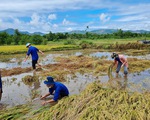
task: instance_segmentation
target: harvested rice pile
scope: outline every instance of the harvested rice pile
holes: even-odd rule
[[[41,113],[33,118],[31,119],[42,120],[150,120],[150,93],[129,93],[126,91],[120,91],[113,89],[103,88],[100,84],[95,82],[95,83],[90,84],[85,91],[84,91],[79,95],[72,96],[65,98],[61,100],[54,106],[50,108],[50,110],[45,111]]]

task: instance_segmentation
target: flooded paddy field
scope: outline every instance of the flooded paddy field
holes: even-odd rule
[[[120,73],[116,78],[115,70],[113,70],[111,79],[108,75],[108,69],[109,65],[113,62],[111,58],[112,52],[108,52],[93,50],[86,50],[88,51],[80,50],[77,51],[67,51],[51,52],[47,52],[44,56],[40,56],[40,64],[43,66],[41,70],[36,71],[36,74],[34,74],[31,68],[31,58],[27,62],[23,62],[24,58],[24,55],[19,55],[19,57],[11,56],[11,58],[7,58],[7,62],[3,61],[0,62],[0,67],[2,70],[3,92],[3,94],[1,102],[4,106],[9,107],[25,104],[30,102],[37,101],[37,106],[40,107],[40,103],[39,96],[48,92],[48,88],[44,85],[43,81],[45,80],[46,76],[54,76],[55,79],[64,83],[68,88],[70,92],[70,95],[79,94],[86,86],[86,85],[95,81],[99,81],[101,83],[106,87],[114,87],[118,89],[125,89],[131,92],[137,91],[140,92],[146,91],[150,92],[150,63],[148,62],[150,59],[150,54],[143,55],[137,56],[133,56],[126,54],[124,55],[131,60],[133,58],[140,63],[144,61],[141,60],[147,60],[147,67],[145,67],[141,70],[137,71],[133,70],[136,66],[130,70],[128,76],[124,78],[122,71]],[[18,69],[17,68],[21,70],[17,74],[13,74],[9,75],[4,73],[4,68],[8,72],[16,72],[12,70]],[[36,77],[36,80],[27,82],[23,80],[27,76],[32,77]],[[21,71],[29,67],[29,71]],[[135,62],[131,61],[131,65]]]

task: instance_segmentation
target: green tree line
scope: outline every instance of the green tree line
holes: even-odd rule
[[[44,34],[43,36],[35,34],[33,35],[24,34],[20,33],[16,28],[14,35],[11,35],[5,32],[1,32],[0,35],[0,45],[22,45],[28,43],[26,42],[31,42],[33,44],[47,44],[48,41],[58,41],[66,39],[79,39],[77,40],[84,39],[93,39],[91,40],[100,39],[107,39],[111,38],[122,39],[127,38],[140,37],[147,38],[145,37],[150,37],[150,33],[133,33],[129,31],[124,31],[120,29],[118,31],[111,34],[98,34],[87,32],[85,34],[73,33],[72,34],[66,33],[55,33],[49,32],[48,34]]]

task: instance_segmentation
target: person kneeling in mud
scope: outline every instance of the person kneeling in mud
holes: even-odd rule
[[[58,99],[60,99],[66,96],[69,96],[69,92],[66,86],[63,84],[59,82],[54,82],[53,78],[49,76],[48,75],[47,80],[44,81],[44,85],[45,83],[46,85],[49,89],[49,93],[48,93],[43,96],[41,96],[41,100],[46,98],[46,97],[50,95],[54,95],[54,98],[50,100],[45,101],[40,104],[45,105],[48,103],[53,103],[58,101]]]
[[[1,69],[0,72],[0,100],[1,102],[2,94],[2,86],[1,73]]]
[[[121,54],[112,53],[111,57],[112,57],[113,60],[114,58],[114,62],[112,67],[116,65],[117,65],[116,74],[117,77],[118,75],[118,74],[121,68],[124,67],[124,72],[125,78],[127,76],[128,72],[128,63],[127,58],[123,57],[125,56]]]

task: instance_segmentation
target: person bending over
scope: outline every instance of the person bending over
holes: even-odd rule
[[[111,57],[113,57],[111,58],[115,60],[114,61],[113,66],[117,65],[116,74],[117,77],[118,75],[118,74],[121,68],[124,67],[124,75],[127,76],[128,72],[128,62],[126,57],[125,59],[125,56],[121,54],[113,53],[112,53]]]
[[[63,84],[59,82],[55,82],[53,78],[50,76],[49,77],[48,75],[47,80],[44,81],[44,84],[47,84],[45,85],[49,88],[49,92],[43,96],[41,96],[41,100],[46,98],[46,97],[50,95],[54,95],[53,99],[45,101],[40,104],[44,105],[50,103],[57,102],[58,100],[59,99],[60,99],[66,96],[69,96],[69,91],[67,87]]]

